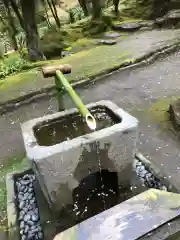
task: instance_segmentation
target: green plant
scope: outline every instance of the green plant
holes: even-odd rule
[[[73,23],[84,18],[85,16],[82,8],[80,7],[75,7],[70,9],[69,8],[69,13],[70,23]]]
[[[1,79],[11,74],[19,72],[23,69],[23,66],[28,62],[24,59],[23,59],[18,55],[14,54],[14,55],[7,57],[0,61],[0,79]]]

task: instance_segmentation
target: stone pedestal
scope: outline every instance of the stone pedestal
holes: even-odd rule
[[[80,184],[81,180],[88,176],[89,172],[94,173],[98,172],[100,166],[102,170],[107,170],[111,172],[117,172],[119,185],[124,186],[129,183],[130,178],[132,171],[132,165],[133,155],[135,150],[138,133],[138,123],[137,119],[133,117],[110,101],[101,101],[87,105],[88,108],[92,108],[101,106],[110,110],[115,116],[119,118],[119,123],[113,125],[104,129],[97,131],[51,146],[40,146],[35,136],[34,130],[37,125],[50,124],[52,120],[59,119],[77,113],[77,109],[72,109],[54,114],[31,120],[22,125],[22,132],[28,159],[32,160],[32,165],[49,205],[53,210],[58,211],[67,204],[72,204],[72,191]]]

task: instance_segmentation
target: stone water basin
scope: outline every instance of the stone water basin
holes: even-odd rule
[[[22,133],[27,156],[31,163],[33,173],[36,178],[38,187],[35,192],[37,203],[43,198],[43,203],[38,204],[39,208],[39,218],[42,222],[44,239],[52,239],[57,234],[81,222],[94,216],[126,201],[152,187],[158,189],[173,190],[169,183],[164,183],[162,175],[159,179],[155,170],[154,173],[147,162],[143,163],[137,159],[134,162],[134,155],[137,150],[136,143],[138,140],[138,120],[110,101],[102,101],[86,105],[97,120],[97,129],[93,133],[89,130],[76,109],[72,109],[29,121],[22,125]],[[19,212],[18,205],[15,210]]]
[[[93,182],[98,182],[98,192],[106,178],[109,178],[109,188],[113,187],[115,181],[117,186],[113,189],[116,196],[119,188],[125,189],[130,186],[130,181],[132,173],[133,152],[135,151],[138,137],[138,120],[110,101],[102,101],[86,105],[97,120],[97,130],[91,133],[78,113],[77,109],[72,109],[54,114],[45,116],[41,118],[30,120],[22,125],[22,133],[27,156],[32,163],[32,167],[36,175],[50,208],[56,213],[65,208],[69,208],[69,204],[73,206],[79,196],[79,189],[85,193],[80,196],[81,200],[88,198],[89,193],[94,191],[94,187]],[[91,181],[91,187],[87,188],[88,181]],[[108,193],[102,193],[106,196]]]

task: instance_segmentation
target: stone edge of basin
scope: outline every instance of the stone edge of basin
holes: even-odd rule
[[[110,69],[105,70],[90,77],[82,80],[78,80],[74,83],[72,83],[72,87],[84,86],[87,82],[92,81],[96,81],[102,79],[107,76],[116,72],[122,71],[127,69],[130,68],[134,68],[146,65],[152,63],[162,55],[166,54],[171,53],[177,50],[179,46],[179,42],[176,42],[172,44],[168,44],[165,46],[155,50],[147,53],[135,59],[130,60],[116,66]],[[56,94],[55,87],[55,85],[52,85],[45,87],[33,92],[25,94],[24,95],[5,102],[0,103],[0,114],[2,114],[6,112],[11,111],[21,106],[37,100],[47,96],[52,96]]]
[[[72,148],[83,143],[88,143],[94,140],[94,139],[98,139],[102,137],[102,135],[109,135],[110,132],[118,132],[116,131],[126,132],[138,127],[139,121],[134,117],[122,109],[112,102],[108,100],[104,100],[93,103],[87,104],[87,108],[97,107],[100,106],[105,107],[109,109],[121,119],[121,122],[110,127],[88,134],[74,138],[70,140],[59,143],[52,146],[40,146],[37,141],[33,130],[36,126],[44,122],[47,122],[57,118],[63,117],[70,114],[76,113],[79,111],[75,108],[74,108],[53,114],[44,116],[42,117],[33,119],[21,124],[21,129],[25,148],[28,159],[36,159],[37,161],[54,154],[58,153],[62,151],[66,151],[70,148]]]
[[[173,221],[180,217],[179,212],[176,211],[176,209],[171,209],[169,203],[172,198],[175,201],[179,199],[180,195],[171,192],[167,192],[151,188],[107,210],[98,214],[93,217],[86,220],[62,232],[55,236],[54,240],[64,240],[62,239],[71,240],[75,235],[77,239],[88,239],[91,233],[92,239],[98,238],[102,240],[103,234],[100,234],[105,230],[104,236],[113,238],[114,237],[117,232],[122,240],[131,239],[146,239],[146,237],[151,236],[156,231],[160,228],[165,225],[167,226],[170,221]],[[150,238],[151,240],[156,239],[161,239],[165,240],[167,236],[167,232],[163,232],[161,238]],[[143,228],[139,228],[141,221],[145,221],[146,223]],[[114,235],[111,234],[110,225],[114,228]],[[130,221],[128,225],[129,219],[136,221],[133,225]],[[180,228],[176,228],[176,233],[180,233]],[[128,229],[131,232],[130,235],[126,233]],[[92,226],[94,225],[93,231],[94,231],[92,236]],[[136,227],[138,231],[133,231]],[[119,224],[117,220],[117,219],[120,219]],[[87,234],[83,235],[84,231]],[[121,226],[123,222],[123,228]],[[136,235],[134,237],[132,233]],[[150,217],[150,212],[152,214]],[[117,224],[119,226],[117,229]]]
[[[21,171],[15,171],[7,174],[6,179],[7,200],[7,210],[8,228],[8,239],[11,240],[19,240],[20,238],[19,228],[18,219],[17,204],[16,200],[15,183],[16,178],[27,173],[32,172],[31,168],[28,168]]]

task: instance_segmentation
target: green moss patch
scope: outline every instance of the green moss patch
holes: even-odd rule
[[[5,78],[0,84],[0,96],[1,102],[14,99],[31,92],[53,84],[55,80],[52,78],[48,79],[44,79],[41,72],[39,71],[41,67],[45,65],[64,64],[68,64],[72,65],[72,74],[66,75],[69,81],[72,82],[83,79],[91,78],[99,74],[118,68],[122,64],[132,61],[132,53],[127,51],[122,48],[120,42],[116,45],[112,46],[94,46],[93,48],[82,51],[59,60],[52,60],[33,63],[26,67],[34,68],[33,70],[24,72],[16,75]],[[80,41],[80,45],[82,44],[86,45],[90,40],[85,39]]]
[[[175,132],[171,122],[169,116],[168,112],[170,104],[174,101],[180,98],[179,96],[173,96],[171,97],[165,98],[160,100],[153,104],[152,105],[149,109],[147,113],[147,111],[145,111],[149,117],[151,121],[155,122],[157,124],[161,127],[163,131],[167,132],[171,132],[171,133],[175,134]]]
[[[35,86],[36,82],[38,79],[38,72],[35,68],[34,70],[24,72],[14,75],[8,77],[1,81],[0,82],[0,96],[1,102],[3,102],[12,99],[16,97],[17,98],[23,95],[24,95],[24,89],[26,89],[26,93],[32,92],[31,91],[33,86]],[[6,95],[7,93],[8,95],[8,96]]]
[[[175,100],[179,99],[180,97],[174,96],[176,97],[172,96],[174,97],[166,98],[162,99],[153,104],[149,110],[149,112],[151,115],[154,121],[159,122],[157,123],[161,123],[169,121],[169,116],[168,111],[170,103],[171,103]]]

